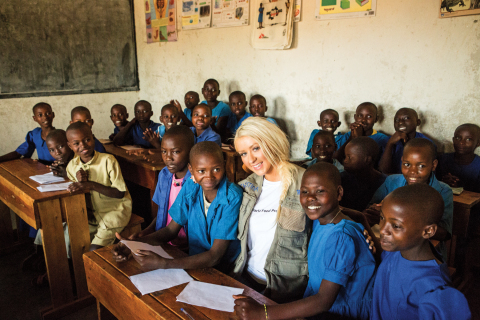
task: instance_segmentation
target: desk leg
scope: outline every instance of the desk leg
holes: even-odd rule
[[[44,247],[44,251],[49,281],[53,307],[54,309],[73,301],[73,297],[72,286],[66,250],[62,221],[60,201],[57,199],[37,203],[42,227],[42,235]]]
[[[14,236],[12,225],[11,216],[9,207],[2,202],[0,200],[0,246],[3,247],[7,247],[13,244],[14,240],[13,238]]]
[[[83,253],[88,252],[90,247],[90,237],[88,225],[88,220],[84,194],[80,194],[74,196],[62,198],[61,201],[62,205],[62,209],[65,213],[66,219],[68,226],[70,240],[71,252],[77,293],[77,297],[81,298],[89,294],[86,279],[84,266],[82,257]]]

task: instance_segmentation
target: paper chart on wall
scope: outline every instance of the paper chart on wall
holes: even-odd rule
[[[371,17],[375,16],[376,10],[376,0],[316,0],[316,20],[341,19],[346,18],[367,17]]]
[[[177,41],[176,22],[176,0],[142,0],[144,1],[147,38],[147,43],[162,42]]]
[[[203,28],[209,28],[211,23],[211,0],[182,0],[182,30],[196,29]]]
[[[249,24],[249,0],[213,0],[212,21],[212,27],[222,27],[243,26]]]
[[[295,5],[294,20],[295,22],[299,22],[301,19],[301,0],[295,0]]]

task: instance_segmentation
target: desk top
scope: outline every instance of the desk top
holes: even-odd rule
[[[480,193],[470,192],[472,191],[465,191],[465,190],[459,195],[453,195],[453,200],[455,204],[458,204],[462,206],[470,208],[480,202]]]
[[[116,146],[112,144],[105,144],[104,146],[107,152],[113,155],[118,158],[118,157],[123,159],[133,164],[138,165],[152,171],[158,171],[162,170],[166,165],[162,162],[156,162],[152,163],[144,160],[142,155],[131,155],[127,154],[126,150],[122,148]]]

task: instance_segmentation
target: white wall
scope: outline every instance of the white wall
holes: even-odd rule
[[[31,107],[41,100],[51,104],[56,114],[54,124],[64,129],[68,124],[71,109],[80,104],[89,108],[95,121],[94,132],[98,138],[106,138],[114,129],[109,117],[110,107],[116,103],[125,104],[133,117],[133,104],[141,98],[151,102],[154,108],[154,120],[158,121],[161,106],[173,98],[183,101],[183,94],[191,89],[199,92],[207,78],[216,78],[221,84],[221,99],[226,101],[231,90],[242,90],[249,96],[258,92],[266,96],[269,107],[268,115],[285,120],[292,143],[292,156],[302,157],[310,131],[315,128],[320,111],[325,108],[334,108],[340,112],[343,123],[341,130],[345,131],[352,119],[355,108],[361,102],[372,101],[381,107],[383,116],[377,128],[389,134],[393,133],[393,117],[396,110],[402,107],[411,107],[418,110],[424,123],[419,130],[442,143],[449,143],[456,125],[467,122],[480,123],[480,21],[480,15],[445,19],[438,19],[439,0],[378,0],[377,17],[330,21],[314,21],[315,4],[313,0],[303,0],[302,21],[296,24],[293,49],[283,51],[264,51],[252,49],[250,45],[251,26],[219,29],[207,29],[195,31],[179,31],[177,43],[149,44],[145,43],[145,26],[142,0],[135,0],[138,63],[140,80],[140,92],[89,94],[1,100],[0,154],[14,150],[23,140],[27,131],[37,126],[31,119]],[[446,151],[453,150],[449,144]],[[257,14],[251,11],[251,18]]]

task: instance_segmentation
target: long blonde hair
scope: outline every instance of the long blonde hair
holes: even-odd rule
[[[280,201],[284,200],[288,192],[289,187],[296,182],[297,167],[289,162],[290,152],[290,144],[284,132],[276,125],[260,117],[249,117],[243,121],[241,125],[237,130],[234,139],[234,144],[240,137],[248,136],[254,139],[260,146],[267,160],[278,170],[282,183],[282,191]]]

